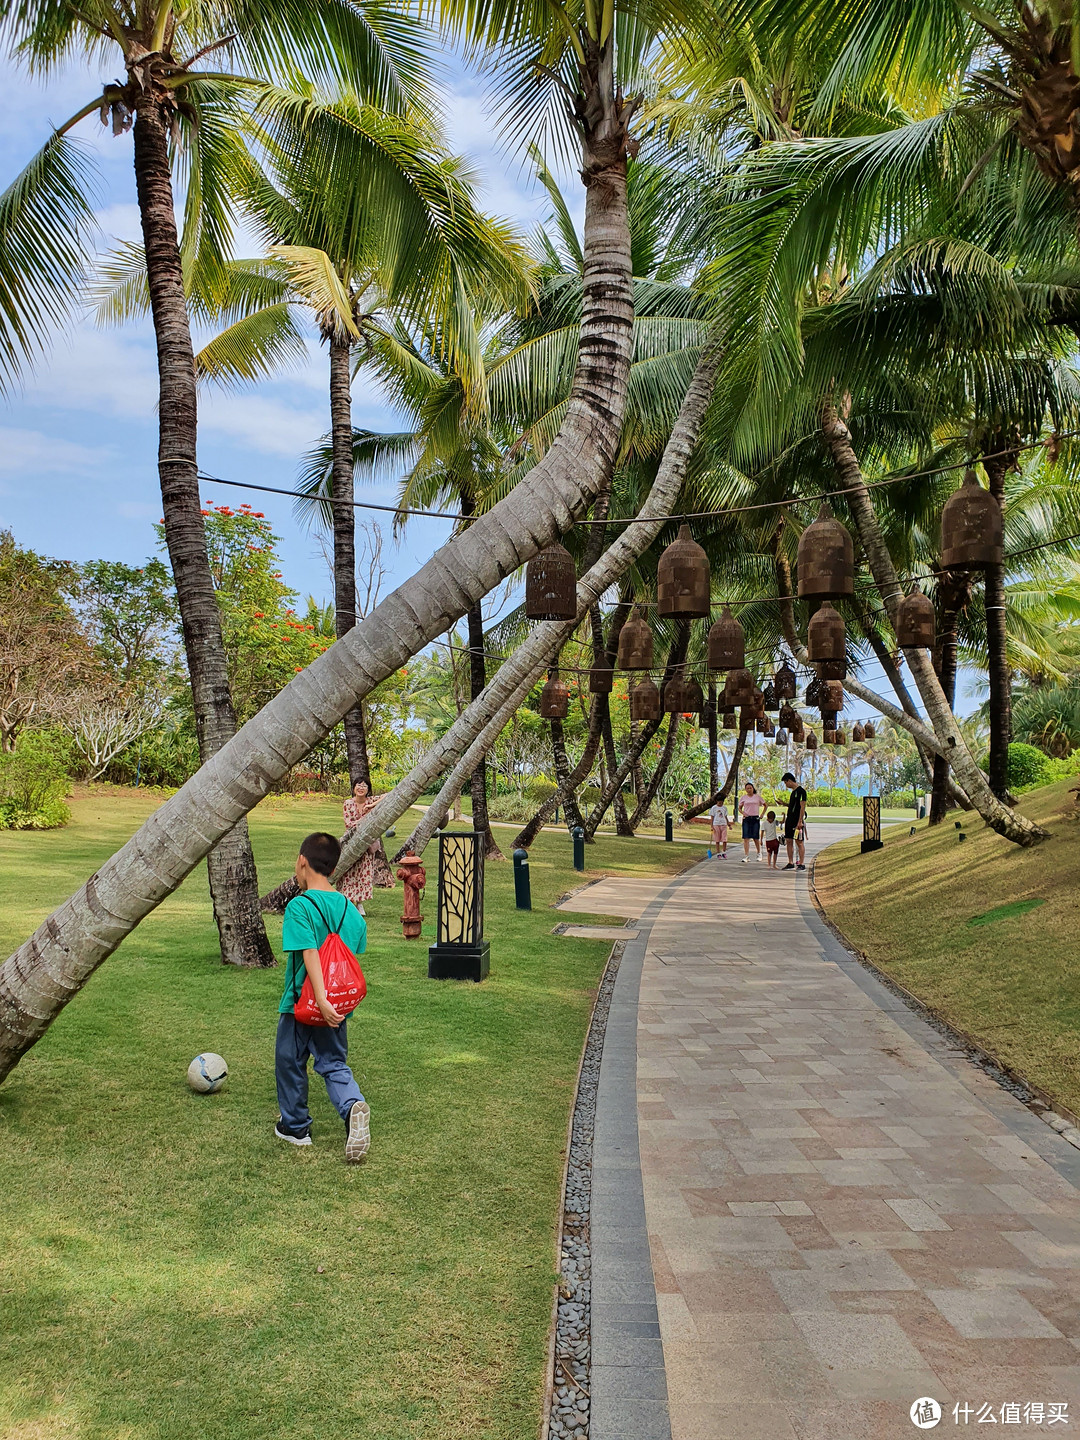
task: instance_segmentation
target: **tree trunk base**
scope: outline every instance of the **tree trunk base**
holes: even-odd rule
[[[252,968],[274,967],[277,963],[259,915],[258,879],[251,849],[246,819],[237,823],[209,854],[207,860],[210,889],[218,928],[223,963]]]

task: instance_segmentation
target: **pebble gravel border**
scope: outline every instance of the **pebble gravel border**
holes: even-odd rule
[[[621,941],[614,946],[598,989],[584,1049],[571,1127],[561,1230],[560,1276],[557,1301],[551,1399],[545,1440],[586,1440],[590,1432],[591,1305],[591,1260],[590,1223],[593,1145],[597,1096],[606,1027],[616,980],[625,947]]]

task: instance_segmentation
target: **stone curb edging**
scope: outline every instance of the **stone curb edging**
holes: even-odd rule
[[[939,1062],[971,1090],[971,1070],[976,1070],[994,1083],[1002,1095],[994,1102],[993,1092],[979,1091],[980,1098],[994,1114],[1071,1184],[1080,1190],[1080,1145],[1063,1135],[1049,1097],[1020,1074],[1010,1070],[969,1036],[957,1029],[866,957],[827,916],[813,881],[818,854],[810,862],[805,890],[800,887],[800,904],[808,924],[816,932],[827,957],[840,965],[869,997]]]

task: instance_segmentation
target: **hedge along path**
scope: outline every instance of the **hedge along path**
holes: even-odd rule
[[[564,424],[547,454],[503,500],[437,551],[423,567],[298,676],[232,738],[0,967],[0,1081],[7,1075],[103,961],[312,747],[373,689],[542,548],[554,542],[590,504],[612,473],[624,414],[632,346],[633,303],[626,191],[628,133],[623,104],[611,86],[600,86],[596,119],[582,122],[582,170],[586,185],[582,320],[575,374]]]

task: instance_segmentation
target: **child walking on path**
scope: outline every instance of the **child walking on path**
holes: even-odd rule
[[[744,853],[743,864],[749,863],[749,848],[751,839],[755,845],[759,862],[764,858],[761,853],[760,824],[761,798],[752,782],[746,782],[745,792],[740,798],[739,805],[742,817],[742,834]]]
[[[370,1111],[347,1062],[347,1020],[328,1002],[318,951],[330,934],[338,934],[343,944],[357,956],[366,949],[366,921],[348,899],[337,892],[330,879],[340,858],[340,843],[330,834],[314,833],[302,842],[294,873],[302,893],[291,900],[284,913],[282,943],[288,957],[276,1039],[275,1070],[280,1116],[274,1132],[277,1138],[297,1146],[311,1146],[312,1119],[308,1107],[308,1062],[310,1057],[346,1127],[345,1162],[360,1163],[370,1145]],[[297,1020],[294,1011],[306,978],[311,978],[316,1003],[326,1025],[307,1025]]]
[[[778,834],[778,829],[775,810],[770,809],[761,827],[762,835],[764,839],[767,853],[767,867],[776,869],[780,844]]]
[[[727,840],[730,821],[725,803],[718,802],[712,806],[709,813],[712,829],[713,843],[719,854],[719,858],[726,859]]]

